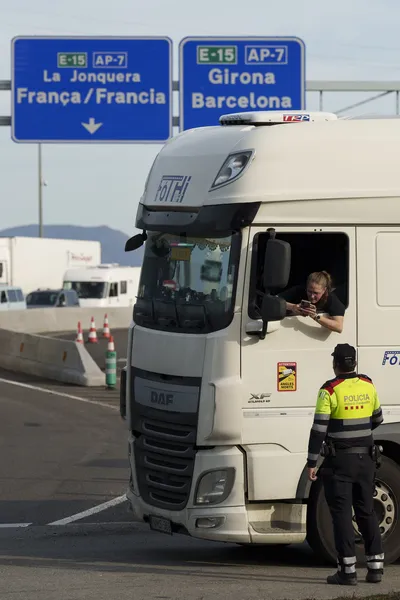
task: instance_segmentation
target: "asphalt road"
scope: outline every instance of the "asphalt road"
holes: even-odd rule
[[[102,325],[97,331],[98,343],[88,343],[88,329],[84,330],[83,335],[85,347],[100,368],[104,371],[105,369],[105,355],[107,348],[108,340],[102,337]],[[117,356],[117,370],[119,371],[126,365],[128,329],[112,329],[111,333],[114,339],[114,343]],[[76,332],[49,332],[42,335],[68,340],[76,340]]]
[[[173,600],[273,600],[332,599],[340,595],[362,597],[372,593],[400,590],[400,565],[387,566],[384,584],[374,587],[360,581],[358,588],[338,589],[325,585],[325,577],[331,570],[315,565],[314,556],[306,545],[279,548],[273,547],[248,548],[235,545],[206,542],[179,535],[169,536],[149,531],[146,525],[132,523],[124,495],[128,475],[126,453],[127,433],[118,413],[116,395],[104,399],[101,391],[92,390],[85,395],[86,390],[63,387],[29,377],[0,372],[0,559],[0,599],[5,600],[115,600]],[[27,527],[15,526],[22,523]]]
[[[108,405],[103,406],[98,398],[79,398],[80,389],[74,388],[72,397],[49,393],[44,387],[39,390],[25,385],[37,386],[37,382],[29,383],[19,378],[18,385],[0,382],[0,421],[1,425],[0,448],[1,463],[0,474],[0,524],[29,523],[43,525],[64,518],[124,494],[128,478],[127,443],[127,433],[124,422],[120,419],[117,402],[108,400]],[[68,394],[72,391],[66,388],[63,393]]]

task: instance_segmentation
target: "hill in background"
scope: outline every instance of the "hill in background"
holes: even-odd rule
[[[48,225],[43,227],[43,233],[45,238],[74,239],[78,240],[99,241],[101,244],[101,254],[103,263],[117,263],[124,266],[141,266],[143,257],[143,247],[135,251],[126,253],[124,250],[125,243],[129,236],[118,230],[112,229],[108,226],[90,227],[67,225]],[[5,237],[21,236],[24,237],[38,237],[38,225],[27,225],[6,229],[0,231],[0,236]]]

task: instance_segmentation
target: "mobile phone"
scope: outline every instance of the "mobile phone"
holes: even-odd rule
[[[306,300],[301,300],[301,307],[304,308],[309,308],[313,305],[312,304],[310,301]]]

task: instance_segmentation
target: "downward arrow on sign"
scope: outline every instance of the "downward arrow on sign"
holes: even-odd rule
[[[81,123],[90,134],[94,134],[103,124],[104,123],[97,123],[95,122],[95,118],[89,118],[89,122],[87,123]]]

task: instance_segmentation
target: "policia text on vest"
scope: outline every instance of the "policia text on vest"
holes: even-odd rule
[[[340,585],[357,585],[357,580],[354,532],[352,518],[352,506],[354,510],[357,524],[364,541],[367,564],[367,582],[381,582],[384,557],[378,521],[373,506],[373,497],[375,472],[379,457],[379,450],[373,442],[372,431],[383,422],[382,411],[376,389],[369,377],[356,373],[356,349],[348,344],[338,344],[332,354],[335,378],[325,383],[319,390],[313,425],[310,434],[308,450],[308,463],[309,479],[313,482],[316,478],[316,465],[320,454],[325,457],[319,472],[322,478],[326,500],[332,517],[338,564],[338,571],[327,579],[328,583]]]

